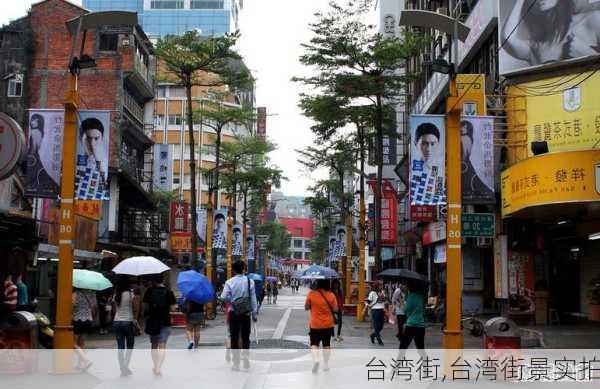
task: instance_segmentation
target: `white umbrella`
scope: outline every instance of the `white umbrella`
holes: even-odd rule
[[[139,256],[125,259],[111,270],[115,273],[136,276],[152,274],[159,274],[171,269],[156,258],[148,256]]]

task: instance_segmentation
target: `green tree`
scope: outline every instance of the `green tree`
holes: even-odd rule
[[[220,171],[222,167],[222,132],[225,127],[232,125],[248,126],[248,124],[256,120],[256,114],[253,107],[243,105],[241,106],[233,105],[228,103],[227,99],[229,95],[225,93],[213,92],[214,98],[204,103],[201,108],[194,111],[194,115],[204,124],[216,132],[215,147],[215,153],[216,163],[214,171],[214,187],[215,193],[214,206],[219,206],[219,189],[221,188],[220,175]],[[230,163],[237,163],[235,156],[230,155]],[[229,169],[233,166],[223,165],[223,168]],[[258,143],[254,142],[253,146],[258,147]],[[233,145],[231,147],[237,147]]]
[[[405,84],[414,77],[400,70],[412,56],[416,55],[426,42],[424,38],[404,31],[401,38],[388,38],[379,33],[376,26],[365,23],[366,17],[374,5],[375,0],[347,1],[344,6],[330,0],[328,13],[315,13],[316,21],[308,25],[315,36],[303,46],[306,53],[300,57],[300,62],[315,69],[316,75],[309,77],[298,77],[293,79],[313,88],[315,94],[321,94],[343,99],[347,102],[340,106],[365,105],[372,105],[372,122],[375,133],[377,176],[375,199],[376,220],[380,220],[383,164],[383,142],[386,117],[386,107],[400,103],[406,94]],[[381,268],[381,257],[380,224],[375,222],[376,268]],[[332,100],[315,100],[316,104],[330,104]],[[335,133],[339,127],[328,127]]]
[[[266,244],[267,252],[276,257],[280,257],[284,258],[289,256],[289,249],[291,241],[291,235],[283,224],[275,221],[270,221],[264,224],[261,224],[256,227],[256,233],[259,235],[267,235],[268,239]]]
[[[243,87],[253,82],[249,71],[244,67],[239,65],[242,57],[235,51],[234,47],[240,35],[236,32],[219,37],[202,37],[195,29],[180,35],[171,35],[159,40],[155,46],[155,54],[166,69],[165,79],[184,87],[186,91],[188,134],[189,132],[190,159],[192,231],[196,231],[197,217],[196,166],[192,106],[192,86],[215,87],[222,87],[226,85],[236,87]],[[197,256],[198,236],[193,232],[192,237],[192,264],[197,265]]]

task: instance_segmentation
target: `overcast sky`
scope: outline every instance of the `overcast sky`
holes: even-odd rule
[[[266,106],[269,115],[267,119],[267,135],[279,147],[271,156],[272,162],[282,168],[288,180],[283,183],[282,190],[287,195],[308,195],[307,188],[315,177],[315,173],[310,177],[301,168],[296,159],[295,149],[303,148],[311,143],[310,121],[301,115],[297,105],[300,86],[290,81],[293,76],[306,74],[307,70],[297,61],[302,52],[299,44],[309,41],[311,34],[308,28],[308,23],[313,20],[313,13],[327,6],[328,0],[246,0],[240,18],[240,27],[242,34],[240,50],[250,68],[257,79],[256,92],[256,101],[258,106]],[[34,0],[17,0],[15,1],[3,1],[3,11],[0,17],[0,24],[5,24],[10,20],[25,15]],[[72,0],[76,4],[81,5],[81,0]],[[321,177],[325,172],[320,172]]]

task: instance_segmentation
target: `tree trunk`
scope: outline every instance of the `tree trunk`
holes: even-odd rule
[[[375,229],[375,234],[374,238],[375,242],[375,273],[380,272],[382,268],[381,249],[381,206],[383,163],[383,109],[381,96],[377,95],[376,118],[375,124],[377,133],[377,145],[376,156],[377,172],[375,194],[375,219],[374,223]]]
[[[195,148],[193,122],[192,100],[191,91],[192,87],[190,77],[189,75],[186,84],[187,110],[187,120],[189,137],[190,157],[190,163],[189,161],[191,180],[191,222],[192,226],[191,230],[191,262],[193,267],[195,268],[199,265],[197,253],[198,244],[197,227],[197,203],[196,180],[196,169]]]

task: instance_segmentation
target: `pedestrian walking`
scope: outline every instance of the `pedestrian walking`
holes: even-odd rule
[[[171,330],[170,310],[174,310],[176,304],[176,300],[172,291],[163,284],[163,274],[153,275],[152,284],[146,291],[143,298],[146,315],[145,332],[150,336],[151,348],[151,354],[154,366],[153,371],[155,377],[162,377],[162,368],[166,355],[166,346]]]
[[[401,340],[406,320],[405,309],[405,302],[406,288],[402,285],[398,285],[395,290],[392,296],[393,311],[396,316],[397,332],[396,336],[399,341]]]
[[[378,285],[373,285],[367,299],[367,303],[364,310],[370,309],[372,322],[373,331],[370,335],[370,341],[374,344],[376,339],[379,345],[383,346],[384,344],[381,338],[381,332],[384,326],[385,314],[385,295]]]
[[[72,312],[73,330],[75,337],[74,349],[78,357],[78,363],[75,368],[82,371],[88,370],[92,363],[87,357],[84,351],[85,345],[85,336],[91,332],[94,320],[97,315],[97,302],[95,298],[95,294],[79,289],[74,289],[72,296],[72,300],[73,308]]]
[[[99,332],[102,336],[108,333],[107,328],[111,322],[113,313],[112,310],[111,296],[106,293],[107,292],[102,291],[97,293],[98,309],[99,327]],[[110,292],[110,288],[108,291]]]
[[[15,286],[17,287],[17,303],[16,310],[29,310],[29,300],[28,289],[27,285],[23,282],[21,273],[16,278]]]
[[[323,370],[328,371],[330,367],[329,364],[331,353],[331,338],[334,334],[334,330],[336,322],[336,317],[338,310],[338,306],[336,297],[333,293],[329,291],[329,280],[317,280],[315,288],[308,293],[305,303],[305,310],[310,311],[309,332],[312,358],[314,362],[312,372],[316,374],[319,368],[319,346],[322,345],[323,349],[323,361],[324,365]]]
[[[248,277],[244,275],[245,265],[244,261],[238,260],[233,265],[234,277],[226,281],[221,297],[226,302],[230,303],[229,322],[229,327],[231,347],[233,359],[233,370],[239,371],[241,355],[240,349],[244,350],[243,360],[245,369],[250,369],[249,358],[249,353],[251,326],[251,320],[257,321],[257,303],[254,282]]]
[[[334,340],[338,342],[343,341],[341,334],[343,315],[344,298],[343,289],[340,281],[341,280],[337,279],[333,281],[333,286],[332,291],[336,298],[337,303],[338,307],[337,316],[337,336],[334,337]]]
[[[186,334],[188,342],[188,350],[199,347],[200,337],[200,329],[204,321],[204,305],[188,299],[184,299],[182,306],[186,319]]]
[[[136,318],[138,317],[140,308],[140,297],[133,291],[129,277],[125,276],[119,276],[112,301],[114,308],[115,314],[113,322],[113,328],[117,343],[118,351],[118,361],[121,372],[121,376],[128,376],[133,373],[129,368],[135,341],[135,335],[139,334],[140,328]]]
[[[279,291],[279,288],[277,283],[274,283],[273,286],[272,290],[273,298],[273,304],[277,304],[277,300]]]
[[[404,309],[406,317],[406,322],[400,344],[400,350],[399,357],[404,357],[405,351],[414,340],[416,347],[422,357],[426,357],[425,348],[425,322],[424,318],[425,306],[425,302],[424,293],[419,285],[413,284],[409,284]]]
[[[265,291],[267,298],[267,303],[270,304],[272,303],[272,287],[270,282],[266,280],[265,285]]]

